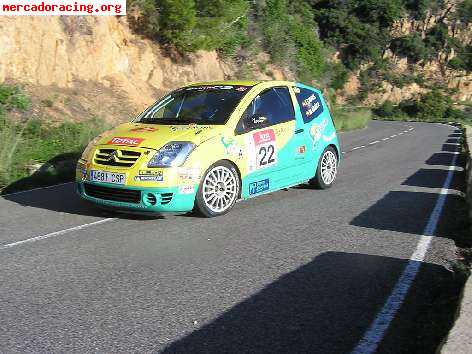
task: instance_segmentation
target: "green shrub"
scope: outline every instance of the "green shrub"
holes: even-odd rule
[[[464,0],[457,6],[456,15],[458,19],[466,24],[470,23],[472,19],[472,0]]]
[[[349,75],[349,72],[345,66],[341,63],[336,63],[331,65],[330,69],[331,73],[331,82],[330,86],[335,90],[342,89],[346,83],[348,79]]]
[[[403,12],[403,7],[402,0],[334,0],[332,1],[323,1],[317,2],[314,6],[315,19],[318,23],[320,31],[321,38],[330,44],[335,46],[341,50],[341,57],[347,68],[354,69],[363,61],[376,61],[381,59],[383,51],[391,39],[391,36],[389,28],[393,22],[401,17]]]
[[[248,2],[244,0],[221,0],[215,1],[201,0],[128,0],[128,7],[132,10],[136,10],[140,14],[136,16],[136,11],[128,11],[130,23],[134,30],[160,42],[174,45],[181,52],[191,52],[202,49],[207,50],[217,50],[226,55],[233,55],[239,47],[246,45],[248,41],[247,32],[248,21],[246,16],[249,8]]]
[[[431,91],[422,95],[419,100],[404,100],[397,106],[393,105],[391,101],[386,101],[375,109],[373,111],[377,118],[383,119],[404,120],[435,121],[441,122],[450,121],[459,121],[463,122],[472,120],[470,113],[454,108],[450,97],[442,93],[439,89],[436,88]]]
[[[458,70],[463,70],[468,72],[472,72],[472,45],[465,45],[467,46],[457,48],[456,50],[457,52],[457,56],[448,61],[448,65],[451,69]]]
[[[413,62],[418,62],[418,61],[427,59],[429,55],[429,51],[425,43],[422,38],[417,32],[413,34],[409,35],[392,40],[390,47],[395,54],[400,56],[404,56]]]
[[[446,113],[452,105],[452,101],[449,97],[444,95],[437,89],[433,89],[433,90],[423,95],[417,104],[417,110],[416,117],[422,120],[440,120],[446,118]]]
[[[299,80],[309,82],[322,76],[326,69],[325,55],[322,42],[317,37],[314,31],[315,25],[311,8],[304,1],[297,1],[289,2],[286,0],[268,0],[258,10],[262,16],[262,30],[264,38],[264,46],[271,56],[272,60],[277,63],[292,68],[297,74]]]
[[[334,122],[338,131],[347,131],[356,129],[360,129],[366,127],[371,118],[372,113],[370,109],[365,108],[343,107],[338,106],[334,105],[332,109],[332,113]]]
[[[472,122],[472,116],[470,112],[469,113],[462,110],[451,107],[449,107],[446,112],[445,115],[448,120],[462,122]]]
[[[64,122],[57,126],[48,125],[42,121],[33,119],[23,123],[14,121],[5,116],[0,119],[0,139],[2,143],[0,146],[0,188],[4,187],[11,183],[28,176],[28,166],[35,163],[44,163],[61,155],[67,154],[75,156],[79,156],[87,143],[94,137],[109,127],[105,123],[95,118],[84,122]],[[52,170],[47,173],[57,175],[57,171]],[[41,176],[43,182],[47,180],[46,176]]]
[[[15,109],[23,111],[27,110],[30,107],[31,103],[29,98],[23,91],[20,87],[16,86],[1,84],[0,87],[0,113],[5,111],[9,111]]]
[[[159,20],[159,13],[156,4],[156,0],[128,0],[127,7],[129,15],[131,12],[133,15],[128,16],[128,20],[132,28],[137,32],[144,35],[155,39],[158,35],[160,27]],[[138,14],[135,13],[137,10]]]

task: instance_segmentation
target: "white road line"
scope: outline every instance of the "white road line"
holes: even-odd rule
[[[410,131],[414,129],[412,126],[410,129],[407,130]]]
[[[398,135],[403,135],[403,132],[399,132],[401,133],[398,133]]]
[[[388,136],[387,138],[383,138],[382,141],[384,141],[389,140]]]
[[[355,147],[350,150],[353,151],[354,151],[358,149],[365,148],[365,145],[360,146],[356,147]]]
[[[376,141],[370,142],[369,145],[371,145],[381,142],[377,140]]]
[[[426,226],[415,250],[394,287],[385,304],[359,342],[351,353],[360,354],[375,353],[391,323],[404,301],[406,296],[418,273],[432,240],[446,200],[449,187],[451,183],[454,172],[454,166],[458,157],[455,154],[444,183],[433,210],[430,215]]]
[[[50,188],[62,186],[68,184],[73,183],[75,182],[64,182],[66,183],[62,183],[44,187],[40,187],[22,191],[10,193],[8,194],[0,195],[0,197],[4,197],[9,196],[22,194],[34,191],[45,189],[50,189]]]
[[[391,135],[390,138],[393,138],[397,136],[397,134],[393,134],[395,135]]]
[[[77,231],[86,228],[104,223],[116,219],[114,218],[108,218],[90,223],[85,224],[62,230],[43,235],[34,237],[27,239],[0,246],[0,250],[2,250],[20,245],[30,243],[49,238],[60,236],[73,231]]]

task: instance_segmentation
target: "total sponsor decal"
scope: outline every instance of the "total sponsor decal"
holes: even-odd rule
[[[266,179],[254,182],[253,182],[249,184],[249,194],[252,195],[253,195],[264,192],[269,190],[270,184],[269,179]]]
[[[277,163],[277,150],[275,134],[273,129],[265,129],[267,130],[260,131],[246,137],[246,141],[248,154],[249,171],[252,171],[269,167]]]
[[[119,145],[133,146],[137,146],[145,139],[140,138],[122,137],[114,137],[106,144]]]
[[[145,182],[149,181],[156,182],[162,182],[163,180],[163,172],[161,171],[145,170],[142,170],[138,171],[138,176],[135,176],[135,180],[138,181]]]
[[[179,193],[182,194],[191,194],[195,193],[195,189],[194,185],[186,185],[188,186],[183,186],[179,187]]]

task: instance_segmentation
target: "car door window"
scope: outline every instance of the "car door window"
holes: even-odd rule
[[[308,123],[323,113],[323,106],[319,94],[311,90],[303,88],[298,88],[298,86],[295,90],[298,103],[303,117],[304,123]]]
[[[295,116],[292,100],[287,87],[276,87],[267,90],[258,95],[249,105],[243,114],[237,128],[237,132],[247,132],[251,130],[262,128],[293,120]],[[252,117],[254,125],[249,126],[247,123]]]

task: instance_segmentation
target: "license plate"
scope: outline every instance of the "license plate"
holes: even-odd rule
[[[125,183],[126,175],[121,173],[114,173],[105,171],[95,170],[91,170],[90,173],[90,181],[95,182],[101,182],[124,185]]]

